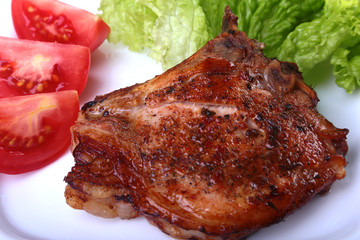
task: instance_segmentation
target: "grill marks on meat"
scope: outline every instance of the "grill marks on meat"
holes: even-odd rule
[[[65,193],[67,203],[74,208],[83,209],[93,214],[105,217],[119,216],[128,219],[142,215],[166,233],[178,238],[209,239],[229,239],[242,238],[261,228],[280,221],[286,216],[302,206],[315,195],[329,189],[333,182],[345,176],[345,155],[347,151],[346,136],[349,130],[337,128],[316,111],[317,98],[315,92],[305,84],[295,64],[265,58],[262,52],[263,45],[247,38],[246,34],[237,30],[237,18],[226,8],[223,23],[223,32],[192,56],[173,68],[147,82],[122,89],[98,97],[83,106],[76,124],[72,129],[72,149],[76,164],[64,180],[68,183]]]

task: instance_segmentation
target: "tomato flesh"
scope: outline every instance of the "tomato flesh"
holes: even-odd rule
[[[9,88],[11,88],[19,93],[19,95],[23,95],[34,94],[44,92],[54,92],[60,90],[62,85],[60,83],[60,68],[58,64],[54,64],[52,68],[49,72],[49,77],[46,79],[42,79],[31,77],[26,77],[18,76],[14,75],[14,71],[16,68],[16,63],[7,61],[1,61],[0,59],[0,64],[1,68],[0,73],[0,78],[8,84]]]
[[[79,106],[78,96],[75,90],[57,92],[13,97],[0,99],[0,172],[10,174],[18,174],[38,169],[49,164],[55,160],[68,149],[70,142],[70,127],[74,124],[78,114]]]
[[[88,76],[90,64],[90,52],[88,48],[83,46],[25,40],[0,37],[0,97],[6,97],[68,90],[77,90],[80,94],[83,90],[86,84]]]
[[[55,0],[12,0],[12,14],[14,27],[19,38],[52,42],[56,42],[70,44],[77,44],[87,46],[93,51],[103,42],[110,33],[110,29],[108,25],[96,15],[86,11]]]
[[[64,43],[69,43],[70,40],[77,38],[74,28],[71,21],[63,14],[59,15],[55,15],[50,11],[43,11],[39,9],[33,4],[29,2],[24,2],[23,8],[24,16],[28,21],[28,28],[31,35],[31,39],[34,39],[42,41],[46,41]]]

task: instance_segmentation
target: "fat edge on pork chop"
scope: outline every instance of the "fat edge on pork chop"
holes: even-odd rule
[[[65,191],[66,201],[72,208],[84,210],[96,216],[127,219],[143,216],[164,232],[175,238],[190,239],[241,239],[262,228],[278,222],[301,207],[317,194],[328,190],[334,181],[345,177],[346,155],[348,149],[346,139],[348,129],[339,129],[317,112],[316,107],[318,100],[315,92],[305,84],[296,64],[266,58],[262,52],[263,44],[249,38],[237,29],[237,18],[227,6],[223,20],[222,33],[186,60],[153,79],[97,97],[83,106],[76,123],[72,128],[72,152],[75,159],[75,165],[64,179],[68,184]]]

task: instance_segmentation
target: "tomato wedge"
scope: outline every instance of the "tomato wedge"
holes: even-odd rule
[[[0,172],[10,174],[18,174],[38,169],[47,165],[54,161],[64,153],[68,149],[70,142],[70,128],[75,122],[79,109],[78,93],[74,90],[13,97],[0,99]]]
[[[86,84],[88,76],[90,64],[90,52],[88,47],[77,45],[64,44],[25,40],[0,37],[0,98],[5,97],[24,95],[30,94],[51,92],[65,90],[77,90],[80,94],[83,90]]]
[[[19,38],[43,41],[64,43],[69,44],[77,44],[89,47],[93,51],[103,42],[110,33],[110,29],[108,25],[96,15],[86,11],[66,4],[55,0],[12,0],[12,15],[14,27]]]

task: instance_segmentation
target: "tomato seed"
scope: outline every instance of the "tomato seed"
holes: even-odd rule
[[[0,60],[0,78],[7,78],[12,74],[13,70],[12,63],[7,61],[4,61]]]
[[[14,146],[15,145],[16,137],[15,137],[10,141],[8,142],[10,143],[8,143],[10,147]]]
[[[39,83],[36,88],[36,89],[38,92],[42,92],[43,90],[43,84],[41,83]]]
[[[29,81],[26,86],[26,88],[30,90],[31,89],[34,87],[34,83],[35,82]]]
[[[27,148],[31,147],[33,143],[33,139],[31,139],[27,142],[26,146]]]
[[[44,127],[45,134],[47,134],[51,132],[51,126],[47,125]]]
[[[19,88],[20,87],[24,85],[25,83],[25,78],[24,80],[23,78],[19,80],[16,84]]]
[[[51,80],[55,82],[56,83],[57,81],[58,83],[60,79],[58,75],[56,74],[52,74],[51,76]]]
[[[61,90],[65,85],[58,85],[61,79],[61,72],[60,68],[58,64],[54,64],[49,78],[45,79],[39,75],[38,78],[25,78],[13,75],[16,68],[16,64],[10,61],[5,61],[0,59],[0,78],[6,81],[9,87],[13,88],[22,94],[32,94],[46,92],[52,92]],[[1,135],[0,138],[1,140]]]
[[[2,139],[1,142],[3,142],[7,141],[8,137],[6,134]]]
[[[49,11],[45,11],[37,9],[33,6],[29,6],[26,13],[26,17],[28,21],[27,27],[33,31],[34,35],[36,35],[45,41],[53,41],[63,43],[68,43],[73,37],[74,33],[74,29],[71,21],[64,15],[54,15]]]
[[[42,135],[38,137],[38,142],[39,144],[43,143],[45,139],[44,138]]]
[[[35,8],[33,6],[29,6],[27,10],[28,10],[29,13],[31,13],[35,11]]]
[[[69,41],[69,37],[65,34],[63,34],[63,37],[64,41],[67,41],[65,42]]]
[[[1,71],[4,72],[9,70],[10,66],[9,64],[6,65],[1,67]]]

